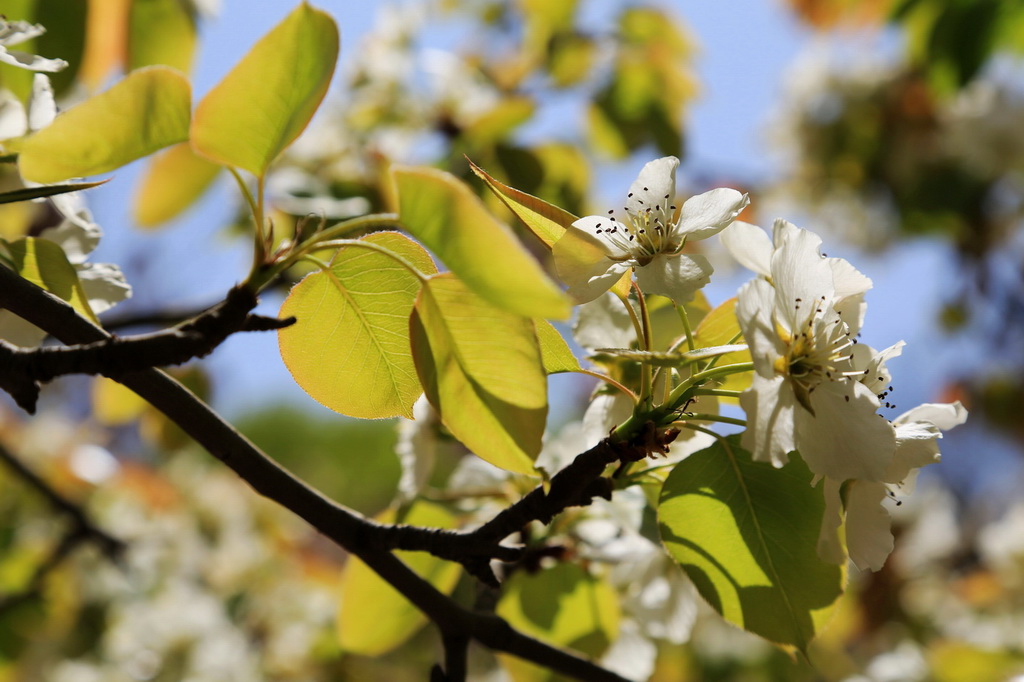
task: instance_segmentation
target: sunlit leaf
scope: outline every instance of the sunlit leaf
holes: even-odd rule
[[[811,487],[812,474],[795,455],[781,470],[751,459],[751,454],[740,447],[740,436],[730,436],[678,463],[663,485],[658,512],[662,541],[675,560],[680,563],[706,601],[729,622],[785,647],[803,650],[828,621],[835,603],[842,593],[845,579],[843,568],[820,560],[816,549],[824,502],[820,489]]]
[[[519,570],[505,583],[503,593],[495,611],[515,628],[527,634],[556,645],[573,649],[591,657],[599,657],[618,635],[620,616],[619,597],[608,583],[589,574],[585,569],[574,563],[562,562],[551,568],[534,573]],[[516,682],[538,682],[557,679],[552,672],[518,659],[502,656],[502,664]]]
[[[59,245],[46,239],[27,237],[7,244],[6,251],[16,272],[21,276],[70,304],[82,315],[97,323],[98,322],[88,303],[88,299],[74,268],[68,261],[64,251]],[[5,250],[0,248],[0,254]]]
[[[495,305],[520,315],[550,319],[566,319],[570,312],[569,301],[507,228],[496,220],[467,186],[450,174],[435,169],[403,167],[395,170],[394,174],[399,194],[399,213],[403,226],[432,251],[477,294]]]
[[[334,71],[339,47],[338,27],[330,16],[303,3],[258,42],[220,83],[204,97],[197,107],[192,128],[192,143],[196,151],[218,163],[243,169],[261,177],[270,164],[304,129],[324,97]]]
[[[19,164],[23,178],[42,183],[54,183],[73,177],[93,175],[110,171],[167,146],[187,139],[190,113],[190,86],[182,74],[168,67],[154,66],[133,72],[113,87],[57,116],[53,123],[27,139],[20,151]]]
[[[188,143],[181,143],[170,148],[153,157],[148,164],[134,199],[133,211],[135,220],[142,227],[153,227],[172,219],[181,213],[200,197],[213,182],[222,168],[195,154]]]
[[[426,623],[427,619],[418,609],[356,557],[351,555],[343,573],[338,621],[338,636],[341,647],[347,651],[368,656],[378,656],[400,645]],[[460,565],[437,558],[425,552],[396,551],[396,555],[411,569],[440,591],[447,594],[453,591],[460,575]],[[401,521],[406,524],[437,528],[454,528],[456,518],[442,506],[424,501],[417,501]],[[377,518],[381,523],[394,523],[396,519],[394,509]]]
[[[98,376],[93,379],[91,394],[93,415],[97,422],[105,426],[120,426],[131,422],[141,416],[147,407],[148,403],[129,388],[109,378]]]
[[[743,342],[735,313],[736,297],[726,301],[708,313],[693,332],[698,346],[723,346],[729,344]],[[731,390],[742,390],[748,388],[751,382],[751,371],[724,376],[720,388]],[[719,367],[729,364],[752,362],[749,350],[740,350],[722,356],[718,363]]]
[[[190,4],[181,0],[132,0],[128,25],[127,66],[129,70],[151,65],[161,64],[173,67],[185,73],[191,72],[196,44],[196,28],[195,11]]]
[[[565,230],[577,217],[553,205],[538,198],[515,189],[496,180],[476,164],[470,162],[471,168],[476,175],[481,178],[492,192],[549,248],[561,237]]]
[[[328,270],[312,273],[295,286],[281,308],[281,316],[296,316],[297,323],[278,332],[282,358],[298,384],[314,399],[337,412],[360,418],[412,417],[412,405],[422,392],[411,352],[409,338],[409,316],[421,284],[417,276],[387,254],[350,245],[338,251]],[[424,275],[432,275],[436,270],[429,256],[418,244],[398,233],[382,232],[369,235],[364,241],[385,249],[403,259]]]
[[[533,115],[536,109],[536,103],[530,97],[520,96],[507,98],[474,121],[464,130],[464,135],[478,145],[491,145],[509,136],[514,129],[529,120]]]
[[[127,32],[129,12],[133,0],[105,0],[99,1],[89,0],[88,5],[85,46],[79,76],[89,90],[93,91],[102,86],[113,69],[123,63],[127,47]]]
[[[533,473],[533,462],[540,450],[547,412],[546,381],[533,320],[501,311],[474,294],[462,281],[447,273],[431,278],[422,289],[410,321],[411,338],[417,371],[428,399],[439,412],[446,427],[475,454],[498,467],[517,473]]]
[[[1008,682],[1019,678],[1024,672],[1024,656],[1018,651],[1012,649],[990,648],[952,640],[941,640],[928,647],[927,654],[933,679],[937,682],[957,682],[968,680],[975,682]]]
[[[534,320],[544,369],[547,374],[579,371],[581,368],[578,360],[573,354],[563,337],[550,323],[544,320]]]

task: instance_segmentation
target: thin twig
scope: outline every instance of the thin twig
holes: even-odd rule
[[[41,384],[66,374],[101,374],[115,378],[126,373],[159,366],[177,365],[208,354],[233,333],[241,331],[265,331],[284,327],[294,322],[294,318],[280,320],[249,314],[258,302],[255,294],[247,288],[235,286],[224,300],[191,320],[174,328],[148,334],[124,337],[105,336],[92,342],[62,347],[19,348],[0,339],[0,386],[14,397],[20,407],[30,413],[34,412]]]

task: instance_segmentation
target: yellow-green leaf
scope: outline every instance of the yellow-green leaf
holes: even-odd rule
[[[19,275],[70,304],[82,315],[99,324],[89,305],[88,300],[74,267],[70,264],[63,249],[54,242],[40,238],[27,237],[7,244],[6,250],[15,269]]]
[[[621,613],[617,594],[606,582],[589,574],[586,570],[574,563],[562,562],[553,567],[534,573],[519,570],[506,582],[503,593],[495,611],[515,628],[527,634],[558,646],[571,648],[595,658],[601,655],[618,636]],[[552,672],[521,660],[503,656],[502,663],[515,682],[538,682],[557,679]]]
[[[154,227],[177,216],[199,198],[212,183],[222,168],[195,154],[188,143],[180,143],[153,157],[148,164],[139,187],[135,194],[133,210],[135,221],[142,227]]]
[[[340,605],[338,617],[338,635],[340,646],[347,651],[368,656],[378,656],[400,645],[426,623],[427,619],[418,609],[356,557],[352,555],[347,562],[342,578]],[[443,593],[450,594],[454,589],[460,574],[459,565],[422,552],[396,551],[396,555],[411,569]],[[421,500],[416,502],[401,521],[407,524],[437,528],[454,528],[456,518],[442,506]],[[396,520],[394,510],[390,510],[376,519],[383,523],[392,523]]]
[[[234,68],[198,105],[192,127],[192,143],[197,152],[220,164],[241,168],[261,177],[270,164],[304,129],[323,99],[333,74],[338,54],[339,40],[337,26],[330,16],[303,3],[258,42]]]
[[[410,348],[409,335],[409,316],[421,284],[419,277],[387,253],[356,246],[347,246],[337,252],[328,270],[312,273],[295,286],[281,308],[281,316],[296,316],[297,323],[278,332],[282,358],[298,384],[314,399],[335,411],[359,418],[412,417],[412,405],[422,392]],[[416,243],[398,233],[382,232],[369,235],[363,241],[398,256],[424,275],[434,274],[436,270],[428,254]]]
[[[578,360],[573,354],[563,337],[549,322],[539,319],[534,320],[544,370],[548,374],[579,371],[581,368]]]
[[[499,182],[470,160],[471,170],[483,180],[488,187],[527,227],[539,239],[549,248],[561,237],[567,227],[579,218],[572,214],[543,200]]]
[[[509,230],[492,216],[468,187],[452,175],[435,169],[402,167],[394,171],[399,197],[399,211],[402,224],[431,250],[477,294],[495,305],[520,315],[550,319],[566,319],[570,313],[569,301]]]
[[[447,273],[430,278],[423,287],[410,320],[410,334],[417,371],[428,399],[438,411],[445,426],[474,453],[496,466],[512,472],[529,474],[534,472],[533,462],[540,450],[547,412],[546,379],[533,321],[501,310],[473,293],[462,281]]]
[[[19,165],[23,178],[42,183],[53,183],[76,177],[108,172],[169,145],[184,141],[188,136],[190,111],[190,87],[182,73],[167,67],[155,66],[134,71],[113,87],[57,116],[53,123],[27,139],[20,150]]]
[[[811,487],[812,474],[796,455],[780,470],[767,463],[753,461],[751,455],[740,446],[739,436],[730,436],[678,463],[663,485],[658,512],[662,540],[672,557],[681,565],[706,601],[729,622],[787,648],[805,651],[812,638],[826,625],[845,584],[844,568],[819,559],[816,548],[825,503],[820,488]]]
[[[735,313],[736,297],[726,301],[708,313],[694,331],[694,337],[698,347],[722,346],[732,343],[743,343]],[[743,390],[749,387],[752,379],[752,371],[728,375],[722,379],[722,384],[718,387],[729,390]],[[750,350],[739,350],[722,356],[717,366],[751,362]],[[729,397],[724,400],[735,400]]]
[[[161,64],[173,67],[185,73],[191,72],[196,44],[196,26],[195,11],[190,3],[179,0],[133,0],[129,15],[127,61],[128,70],[132,70],[146,66]]]
[[[119,426],[127,424],[139,418],[145,410],[148,404],[144,399],[125,386],[111,379],[102,376],[98,376],[93,379],[91,394],[91,398],[93,409],[93,416],[99,424],[106,426]]]

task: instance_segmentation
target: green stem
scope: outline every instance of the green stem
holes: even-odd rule
[[[304,260],[314,251],[331,247],[323,244],[332,242],[334,238],[346,234],[376,227],[397,226],[397,215],[388,213],[370,214],[340,222],[314,235],[293,249],[286,256],[250,275],[248,282],[248,286],[258,292],[262,290],[272,282],[282,273],[300,261]]]
[[[685,413],[685,419],[678,419],[674,424],[679,425],[684,424],[691,420],[696,421],[700,421],[722,423],[740,426],[747,426],[746,420],[705,413]]]
[[[248,206],[255,225],[254,236],[254,250],[252,267],[247,282],[252,282],[265,261],[265,254],[263,234],[263,212],[262,208],[263,194],[262,180],[260,181],[258,191],[259,198],[255,199],[245,180],[236,168],[228,166],[228,170],[234,178]]]
[[[584,369],[574,370],[578,373],[597,378],[616,388],[627,396],[636,404],[638,401],[638,396],[625,386],[619,382],[613,379],[609,376],[602,373]]]
[[[673,409],[684,400],[684,395],[692,389],[716,377],[753,370],[753,362],[745,362],[743,363],[737,363],[706,369],[693,375],[678,385],[674,388],[670,397],[670,401]]]
[[[356,231],[378,227],[401,227],[398,215],[393,213],[380,213],[361,216],[340,222],[319,232],[302,245],[304,251],[316,246],[321,242],[335,239]]]
[[[737,342],[742,336],[742,332],[738,332],[724,345],[731,345]],[[714,367],[722,356],[716,356],[712,358],[705,369],[710,369]]]
[[[652,349],[652,335],[649,311],[647,307],[644,293],[634,280],[631,284],[637,295],[640,312],[640,319],[642,326],[642,336],[641,347],[649,353]],[[646,363],[641,365],[641,382],[640,399],[649,410],[653,403],[653,367]]]
[[[627,297],[617,292],[613,292],[621,301],[627,310],[637,336],[638,342],[642,348],[643,344],[644,334],[642,325],[633,307]]]
[[[691,352],[695,349],[695,345],[691,328],[689,323],[688,316],[684,306],[679,304],[674,304],[683,327],[688,348]]]
[[[422,283],[426,282],[428,276],[424,274],[407,260],[388,249],[372,242],[355,239],[338,239],[318,243],[321,248],[335,248],[350,247],[366,249],[380,253],[389,257],[408,271]]]
[[[743,391],[724,389],[712,389],[698,388],[693,390],[693,395],[700,395],[735,398],[739,398]]]

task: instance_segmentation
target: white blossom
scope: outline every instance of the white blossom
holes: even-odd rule
[[[556,271],[569,288],[569,293],[580,302],[591,301],[610,288],[630,269],[635,270],[638,284],[645,293],[663,295],[678,303],[686,302],[709,281],[713,268],[704,256],[681,253],[687,241],[703,239],[716,234],[730,224],[749,202],[748,196],[730,188],[720,188],[689,198],[679,210],[674,203],[675,189],[675,173],[680,161],[674,157],[665,157],[646,164],[630,188],[625,205],[626,222],[617,221],[612,210],[608,216],[588,216],[575,221],[552,247]]]

